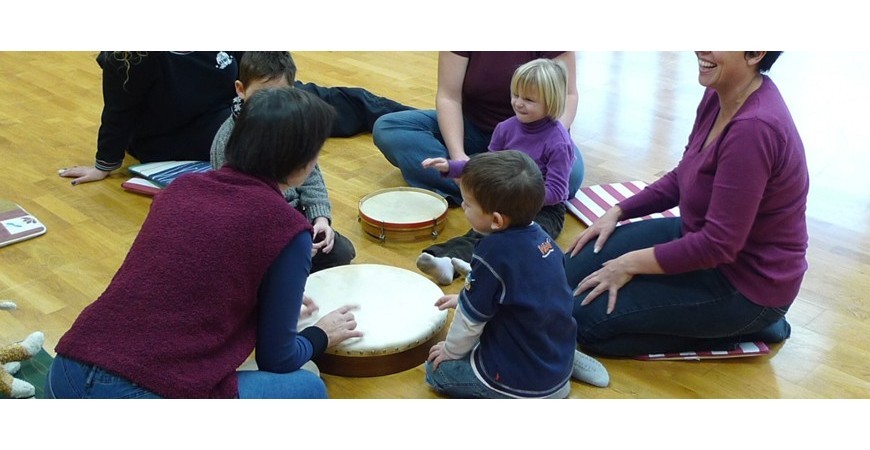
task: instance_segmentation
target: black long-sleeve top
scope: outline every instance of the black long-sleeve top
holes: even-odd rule
[[[97,145],[96,168],[108,171],[121,167],[126,151],[141,162],[176,160],[197,160],[208,161],[211,143],[220,125],[230,114],[235,93],[234,84],[238,77],[238,60],[242,52],[150,52],[133,60],[128,67],[111,52],[100,52],[96,60],[103,69],[103,93],[104,103]]]

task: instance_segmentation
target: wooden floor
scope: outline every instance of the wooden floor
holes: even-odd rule
[[[574,383],[571,398],[868,398],[870,391],[870,184],[867,180],[870,134],[863,107],[870,103],[870,58],[866,54],[844,60],[826,53],[785,53],[770,73],[782,90],[804,140],[812,179],[808,215],[810,235],[809,268],[799,297],[787,316],[793,327],[793,337],[765,357],[710,362],[644,362],[620,359],[603,359],[611,374],[612,385],[604,390]],[[34,330],[45,331],[49,352],[83,307],[99,296],[122,261],[147,212],[151,199],[122,191],[119,184],[127,178],[122,171],[104,181],[74,187],[56,175],[58,167],[92,163],[102,103],[99,71],[92,52],[0,52],[0,197],[17,202],[48,225],[46,235],[0,249],[0,298],[18,302],[18,310],[0,313],[0,343],[18,341]],[[586,184],[638,179],[650,182],[677,163],[686,142],[700,95],[695,58],[691,53],[653,52],[625,53],[593,52],[578,54],[579,112],[571,133],[582,149],[586,165]],[[328,140],[320,158],[333,204],[335,227],[355,243],[358,256],[354,262],[387,264],[414,270],[414,258],[427,243],[380,243],[362,233],[356,219],[358,199],[377,189],[404,185],[398,170],[389,165],[373,145],[369,134],[353,138]],[[436,55],[432,52],[295,52],[299,79],[326,85],[358,85],[419,108],[433,108],[436,79]],[[394,375],[371,378],[324,377],[332,398],[436,398],[424,384],[421,366]],[[446,235],[462,233],[468,228],[460,211],[450,210]],[[566,246],[582,228],[570,215],[558,244]],[[458,281],[443,291],[454,294],[461,287]]]

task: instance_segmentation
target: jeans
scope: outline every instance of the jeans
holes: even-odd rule
[[[328,398],[326,387],[322,379],[308,370],[299,369],[288,373],[275,373],[263,371],[238,371],[239,398],[244,399],[324,399]]]
[[[471,366],[470,355],[462,359],[444,361],[440,363],[437,370],[432,370],[432,365],[427,361],[425,365],[426,374],[425,379],[428,385],[440,393],[453,398],[501,399],[510,398],[487,387],[477,378]]]
[[[437,370],[433,370],[431,364],[427,361],[425,365],[426,374],[425,379],[428,385],[441,394],[454,398],[491,399],[501,399],[514,398],[499,393],[489,388],[480,381],[476,376],[470,362],[470,354],[459,360],[448,360],[440,363]],[[562,399],[569,396],[571,387],[569,382],[547,398]]]
[[[585,350],[604,355],[619,356],[632,356],[655,353],[725,349],[745,340],[752,340],[760,333],[783,324],[787,308],[764,307],[751,302],[732,286],[717,269],[709,269],[673,275],[637,275],[618,291],[616,307],[610,315],[606,313],[608,292],[603,293],[586,306],[579,306],[589,291],[576,296],[573,315],[578,325],[577,342]],[[589,243],[575,257],[566,259],[566,275],[570,287],[574,289],[583,278],[600,268],[602,263],[628,252],[679,238],[681,234],[681,222],[679,218],[645,220],[619,226],[610,237],[598,255],[592,254],[593,244]],[[788,336],[786,332],[780,335],[780,340]]]
[[[122,377],[113,374],[98,367],[65,357],[57,354],[50,367],[45,384],[45,399],[155,399],[161,397],[154,393],[145,389]]]
[[[131,381],[95,366],[57,355],[50,367],[45,386],[45,397],[49,399],[153,399],[162,397],[137,385]],[[299,370],[282,374],[260,371],[238,371],[239,399],[296,399],[327,398],[326,388],[322,380],[316,375],[306,370]]]
[[[354,87],[322,87],[312,83],[303,83],[296,80],[294,87],[313,94],[323,100],[334,108],[336,112],[336,117],[330,137],[348,137],[365,132],[371,132],[376,120],[386,114],[400,111],[413,110],[414,108],[396,102],[388,98],[377,96],[362,88]]]
[[[391,164],[399,169],[408,185],[433,191],[444,197],[453,205],[461,205],[461,197],[459,187],[452,179],[443,177],[437,170],[421,167],[422,161],[427,158],[443,157],[450,158],[437,122],[437,114],[435,110],[415,110],[390,114],[382,117],[373,125],[373,139],[375,144]],[[468,156],[487,151],[491,138],[491,134],[481,130],[466,118],[464,122],[464,149]],[[573,195],[582,183],[584,172],[583,159],[575,143],[574,148],[576,159],[569,178],[569,196]]]

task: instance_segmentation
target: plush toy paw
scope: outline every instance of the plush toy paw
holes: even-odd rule
[[[12,383],[11,392],[9,396],[16,399],[27,398],[34,398],[36,390],[34,386],[30,383],[20,379],[14,378]]]
[[[0,310],[9,310],[16,309],[17,306],[15,302],[10,301],[6,300],[0,300]]]
[[[5,370],[10,374],[13,375],[19,371],[21,367],[21,363],[16,361],[17,362],[13,362],[7,363],[2,365]]]
[[[33,332],[24,341],[3,347],[0,347],[0,393],[11,398],[29,398],[35,396],[35,388],[31,383],[13,377],[12,374],[18,371],[21,367],[19,362],[29,359],[38,353],[42,349],[45,339],[43,332]]]
[[[38,331],[32,333],[23,341],[20,344],[28,354],[31,357],[37,354],[42,348],[44,344],[45,340],[44,334]]]

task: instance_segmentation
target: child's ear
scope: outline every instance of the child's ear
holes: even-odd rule
[[[236,80],[234,84],[235,90],[238,96],[243,100],[246,98],[245,93],[246,89],[244,85],[241,81],[237,80]]]
[[[506,229],[509,225],[509,218],[503,214],[496,212],[492,212],[492,220],[491,229],[494,231],[500,231]]]

